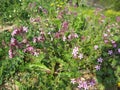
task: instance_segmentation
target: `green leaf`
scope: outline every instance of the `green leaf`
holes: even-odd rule
[[[42,64],[29,64],[29,68],[32,68],[36,67],[41,69],[42,70],[51,70],[44,65]]]

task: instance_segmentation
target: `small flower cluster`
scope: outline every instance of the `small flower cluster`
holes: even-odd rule
[[[97,61],[99,64],[95,66],[96,71],[97,70],[100,70],[102,62],[103,62],[103,58],[101,57],[97,59]]]
[[[107,29],[105,33],[103,33],[103,39],[105,44],[109,44],[112,45],[113,48],[118,49],[118,45],[116,41],[114,40],[110,40],[115,37],[114,36],[111,31],[112,28],[116,28],[119,29],[120,28],[118,24],[116,22],[115,24],[107,25],[106,28]],[[113,50],[111,48],[109,51],[108,49],[108,54],[111,55],[113,54]],[[120,52],[118,51],[117,49],[118,53]],[[117,31],[116,33],[118,33]]]
[[[30,22],[32,23],[37,22],[35,23],[40,22],[40,17],[35,17],[37,18],[30,18]]]
[[[72,85],[73,84],[77,84],[79,86],[76,86],[80,89],[83,89],[88,90],[92,87],[95,86],[96,83],[94,79],[90,79],[86,80],[83,78],[75,78],[77,79],[74,78],[72,79],[71,80]]]
[[[32,54],[36,56],[40,53],[36,52],[36,49],[29,45],[29,43],[27,39],[25,39],[25,33],[29,32],[28,31],[28,28],[26,27],[21,27],[19,28],[15,28],[11,34],[12,37],[10,43],[10,48],[8,52],[9,56],[9,58],[13,58],[14,56],[18,54],[19,53],[15,51],[18,49],[19,49],[25,52],[31,53]],[[17,37],[17,36],[21,36],[23,40],[21,42],[15,38]]]
[[[101,17],[99,19],[99,23],[101,24],[105,22],[106,16],[103,14],[101,14]]]
[[[110,31],[110,29],[107,29],[107,32],[103,34],[104,43],[107,44],[111,44],[115,49],[117,46],[117,45],[116,41],[112,40],[109,39],[113,37],[113,36]]]
[[[38,51],[37,53],[35,48],[31,46],[27,46],[24,50],[25,53],[29,53],[35,56],[38,56],[39,55]]]
[[[61,38],[66,37],[64,35],[68,28],[68,24],[70,24],[66,21],[65,20],[62,24],[62,27],[60,31],[59,29],[59,31],[55,33],[55,38],[58,38],[63,37]]]
[[[15,28],[13,32],[11,34],[13,38],[15,36],[18,35],[28,32],[28,28],[26,27],[21,27],[19,28]]]
[[[45,34],[42,30],[40,33],[40,36],[36,37],[33,38],[33,43],[36,43],[45,41],[45,37],[44,34]]]
[[[96,8],[96,10],[94,12],[95,15],[99,15],[99,13],[103,10],[100,8]]]
[[[75,58],[79,58],[80,60],[83,59],[83,53],[79,53],[79,48],[78,47],[74,47],[73,51],[72,52],[73,57]]]
[[[78,37],[77,33],[72,33],[68,35],[68,39],[69,41],[75,38],[79,38]]]

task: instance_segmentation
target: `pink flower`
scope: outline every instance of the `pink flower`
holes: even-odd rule
[[[106,43],[110,42],[106,39],[104,41],[104,43],[108,44]]]
[[[35,49],[31,46],[26,49],[29,51],[33,51]]]
[[[68,39],[70,40],[75,38],[79,38],[78,37],[77,33],[72,33],[68,35]]]
[[[94,48],[96,51],[98,49],[98,45],[95,45]]]
[[[36,37],[33,38],[33,43],[36,43],[38,41]]]
[[[14,31],[10,34],[13,36],[17,35],[18,33],[19,35],[19,31],[20,30],[17,29],[13,30]]]
[[[58,32],[55,33],[55,38],[60,38],[60,33]]]
[[[68,39],[71,39],[71,34],[69,34],[68,37]]]
[[[42,41],[43,37],[42,39],[42,36],[38,36],[37,38],[38,42]]]
[[[68,30],[68,22],[66,21],[64,21],[62,25],[62,28],[66,30],[67,28]]]
[[[9,53],[9,58],[13,58],[13,52],[11,48],[8,53]]]
[[[34,50],[35,49],[31,46],[28,46],[25,50],[24,48],[24,52],[33,52]]]
[[[78,38],[78,36],[75,32],[74,37],[74,38]]]
[[[18,44],[17,40],[15,38],[11,38],[11,45],[14,46]]]
[[[28,27],[23,27],[23,31],[25,32],[28,32]]]
[[[106,37],[109,35],[105,33],[104,32],[103,36]]]
[[[111,40],[111,42],[112,44],[117,43],[113,40]]]
[[[88,90],[89,87],[86,81],[84,81],[83,84],[83,88],[86,90]]]

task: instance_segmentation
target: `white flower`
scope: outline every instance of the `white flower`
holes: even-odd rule
[[[98,49],[98,45],[95,45],[94,48],[96,51]]]
[[[82,59],[83,58],[83,54],[81,52],[78,57],[78,58]]]

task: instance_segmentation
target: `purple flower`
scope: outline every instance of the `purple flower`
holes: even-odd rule
[[[113,47],[116,48],[117,46],[116,42],[115,44],[114,42]]]
[[[78,57],[78,58],[82,59],[83,58],[83,54],[81,52]]]
[[[71,83],[74,84],[76,83],[76,80],[75,79],[71,79]]]
[[[87,82],[85,80],[83,83],[83,88],[86,90],[89,88]]]
[[[89,84],[90,86],[94,86],[95,84],[95,80],[93,79],[91,80],[90,80]]]
[[[81,82],[78,86],[79,89],[83,88],[83,84]]]
[[[83,89],[87,90],[89,87],[86,81],[81,81],[78,86],[79,89]]]
[[[96,70],[100,70],[100,65],[96,65],[95,68]]]
[[[114,54],[113,53],[113,50],[109,50],[108,53],[110,55]]]
[[[99,61],[96,61],[102,63],[103,59],[101,57],[97,59]]]
[[[120,47],[118,50],[118,53],[120,53]]]

